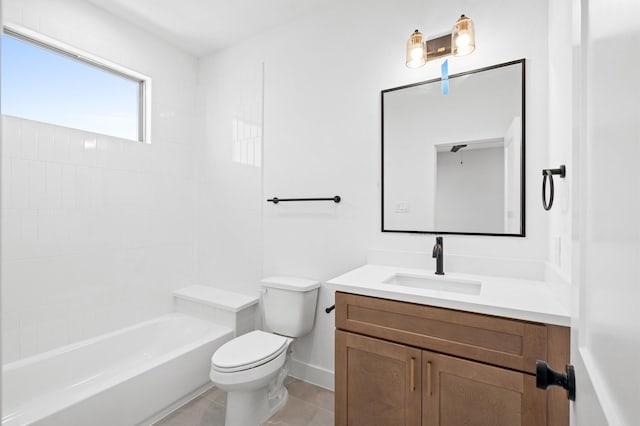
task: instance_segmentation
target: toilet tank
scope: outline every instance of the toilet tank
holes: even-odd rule
[[[265,325],[268,330],[281,335],[291,337],[298,337],[308,334],[312,329],[314,324],[318,294],[320,282],[303,278],[283,276],[266,278],[262,280],[263,294],[263,305]]]

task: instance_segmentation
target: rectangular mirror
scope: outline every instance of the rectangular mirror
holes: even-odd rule
[[[397,232],[480,235],[525,236],[524,170],[525,166],[525,59],[506,63],[449,76],[448,94],[443,94],[441,78],[389,89],[382,91],[382,232]]]

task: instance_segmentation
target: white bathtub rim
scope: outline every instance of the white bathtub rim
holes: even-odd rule
[[[213,328],[196,340],[180,346],[159,356],[151,358],[145,363],[145,367],[142,371],[139,365],[128,368],[94,384],[74,389],[79,383],[61,388],[59,392],[45,394],[12,407],[3,407],[2,424],[20,418],[29,423],[36,421],[72,405],[76,404],[118,384],[133,378],[142,372],[154,369],[172,359],[203,346],[215,340],[227,337],[229,341],[233,336],[233,329],[180,313],[170,313],[130,326],[55,349],[7,364],[3,369],[16,368],[45,359],[52,356],[57,356],[71,351],[128,331],[136,329],[163,319],[175,317],[192,319],[209,323]],[[24,412],[23,407],[28,407],[30,411]]]
[[[76,342],[52,349],[48,351],[36,354],[29,357],[13,361],[2,366],[3,373],[10,370],[19,368],[29,364],[33,363],[55,356],[61,355],[105,339],[158,322],[159,320],[173,318],[187,318],[204,322],[209,322],[186,314],[173,312],[175,313],[166,314],[105,333]],[[211,322],[210,324],[226,329],[231,330],[231,329]]]

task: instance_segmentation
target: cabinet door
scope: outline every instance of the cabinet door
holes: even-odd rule
[[[336,425],[341,426],[349,425],[358,426],[365,425],[369,426],[420,425],[421,413],[421,350],[377,339],[336,330],[336,352],[335,391],[336,405],[335,409]]]
[[[535,388],[535,376],[435,353],[423,351],[422,357],[423,385],[423,426],[456,426],[463,425],[486,426],[540,426],[546,424],[546,394],[542,391]]]

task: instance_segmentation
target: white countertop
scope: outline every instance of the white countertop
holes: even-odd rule
[[[395,274],[431,275],[435,271],[431,270],[369,264],[358,268],[327,281],[327,287],[334,290],[363,295],[453,309],[550,324],[570,327],[570,313],[568,308],[562,305],[550,286],[543,281],[525,280],[516,278],[455,273],[447,273],[445,277],[463,280],[477,280],[482,282],[480,294],[467,294],[434,290],[383,283],[386,279]]]

